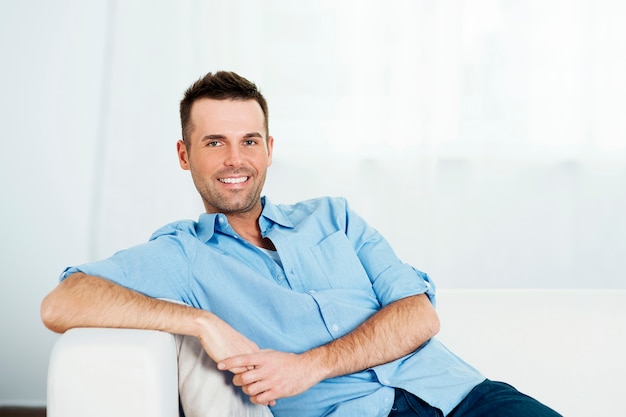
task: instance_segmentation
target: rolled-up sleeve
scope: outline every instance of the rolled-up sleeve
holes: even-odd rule
[[[377,277],[373,282],[373,288],[382,305],[387,305],[400,299],[419,294],[426,294],[434,306],[435,302],[435,286],[431,281],[427,274],[412,267],[410,265],[400,263],[389,268]]]
[[[427,274],[400,260],[384,237],[376,230],[370,226],[355,212],[347,209],[347,236],[352,241],[358,256],[369,277],[379,302],[384,306],[400,299],[419,294],[426,294],[434,305],[435,303],[435,286]]]

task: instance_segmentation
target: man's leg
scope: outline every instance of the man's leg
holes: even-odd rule
[[[466,397],[447,417],[562,417],[560,414],[527,395],[521,393],[511,386],[505,383],[487,380],[474,388]],[[388,417],[442,417],[443,413],[438,409],[429,405],[416,396],[401,389],[396,388],[394,405]]]
[[[553,410],[534,399],[518,391],[513,387],[505,383],[487,380],[474,388],[468,395],[449,415],[449,417],[563,417]]]
[[[443,417],[442,411],[429,405],[414,395],[401,389],[395,388],[395,398],[391,413],[390,412],[389,417]]]

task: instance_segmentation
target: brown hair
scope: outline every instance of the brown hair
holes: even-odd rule
[[[265,121],[266,137],[269,136],[268,119],[268,111],[267,102],[255,84],[233,72],[221,71],[214,73],[209,73],[195,82],[185,91],[184,96],[180,103],[180,115],[183,140],[189,150],[190,143],[189,136],[191,128],[190,115],[192,106],[195,101],[202,98],[206,98],[220,100],[254,100],[258,102],[263,112]]]

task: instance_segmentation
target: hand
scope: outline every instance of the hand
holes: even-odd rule
[[[224,321],[211,314],[209,320],[202,328],[202,332],[198,337],[206,353],[216,362],[218,362],[226,358],[258,352],[259,348],[256,344],[234,329]],[[247,367],[239,368],[234,367],[231,371],[235,373],[246,371]]]
[[[270,350],[265,350],[255,353],[237,356],[223,360],[218,363],[218,369],[234,372],[233,384],[242,387],[243,392],[250,396],[252,403],[267,405],[275,405],[277,399],[298,395],[322,380],[315,374],[314,369],[304,355],[300,355]]]

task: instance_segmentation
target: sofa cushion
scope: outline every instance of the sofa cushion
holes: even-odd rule
[[[177,335],[176,339],[179,352],[178,363],[180,400],[186,417],[236,416],[241,417],[272,417],[268,407],[252,404],[240,388],[231,384],[232,374],[218,370],[215,363],[205,352],[199,340],[195,337]]]

